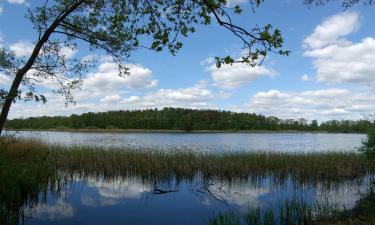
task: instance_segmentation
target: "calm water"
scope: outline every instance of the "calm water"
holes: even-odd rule
[[[67,184],[58,190],[51,190],[45,194],[40,194],[40,203],[29,206],[24,206],[23,211],[27,225],[39,225],[50,224],[55,225],[70,224],[74,225],[119,224],[147,225],[151,224],[162,225],[205,225],[209,219],[221,212],[232,210],[238,212],[245,211],[250,207],[258,207],[262,209],[275,209],[287,199],[302,199],[311,206],[317,203],[322,206],[327,206],[343,209],[351,209],[362,195],[368,191],[371,181],[374,177],[367,175],[354,179],[345,179],[335,183],[328,183],[318,180],[302,183],[287,177],[280,181],[271,175],[263,177],[250,177],[246,179],[218,180],[214,178],[204,180],[198,176],[191,180],[176,181],[175,179],[159,181],[151,181],[134,177],[115,177],[105,178],[101,176],[86,176],[82,175],[68,176]],[[38,139],[49,144],[76,145],[86,145],[98,147],[129,149],[148,149],[168,151],[173,150],[186,150],[211,152],[232,151],[252,151],[256,150],[285,152],[306,151],[352,151],[361,145],[361,140],[366,136],[359,134],[294,133],[93,133],[49,132],[19,132],[18,136]],[[155,193],[157,189],[172,191],[162,194]]]
[[[164,183],[150,183],[134,178],[121,178],[105,179],[98,177],[87,177],[83,180],[76,176],[61,192],[59,198],[52,192],[48,192],[46,202],[37,204],[32,207],[25,207],[24,213],[27,218],[26,225],[61,224],[93,225],[106,224],[130,224],[147,225],[151,224],[164,225],[177,225],[206,224],[209,218],[220,212],[231,210],[240,211],[246,211],[248,207],[275,208],[287,199],[302,198],[310,205],[317,203],[322,206],[330,206],[342,209],[351,209],[362,194],[366,193],[369,185],[369,177],[360,178],[353,181],[345,181],[339,184],[327,185],[322,183],[299,185],[288,179],[282,183],[277,183],[270,177],[258,180],[239,180],[230,182],[210,180],[206,186],[201,181],[185,181],[178,183],[172,180]],[[154,188],[175,191],[165,194],[154,194]]]
[[[80,132],[46,132],[48,131],[34,132],[25,131],[17,134],[22,137],[39,139],[49,144],[76,145],[85,145],[108,148],[137,149],[148,149],[165,151],[176,150],[204,151],[209,152],[232,151],[270,151],[289,152],[302,151],[306,152],[317,151],[352,151],[361,145],[361,141],[366,136],[362,134],[339,134],[317,133],[96,133],[92,132],[88,133]]]

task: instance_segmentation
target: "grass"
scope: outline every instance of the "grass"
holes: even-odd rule
[[[219,213],[214,217],[210,218],[206,223],[206,225],[307,225],[311,224],[318,225],[371,225],[375,224],[375,192],[371,189],[369,193],[361,198],[357,203],[354,209],[341,211],[337,206],[327,206],[323,207],[317,204],[311,206],[301,199],[295,197],[271,208],[267,208],[263,209],[251,207],[246,211],[241,213],[235,212],[231,210]]]
[[[255,177],[266,177],[271,175],[276,179],[282,181],[290,177],[294,180],[303,182],[330,181],[339,181],[345,179],[352,179],[375,173],[375,161],[367,160],[364,155],[353,152],[302,153],[231,152],[233,153],[212,154],[188,152],[172,152],[125,150],[105,150],[80,146],[75,147],[47,146],[34,141],[26,140],[18,140],[0,144],[0,151],[9,158],[27,160],[43,159],[52,167],[68,173],[76,173],[88,175],[100,175],[112,177],[121,176],[135,176],[152,180],[156,179],[160,180],[173,178],[180,179],[192,179],[198,175],[204,178],[219,178],[228,180]]]
[[[23,206],[35,204],[39,201],[39,194],[47,191],[51,186],[51,181],[56,178],[55,174],[51,169],[45,158],[48,153],[48,149],[44,146],[36,143],[32,145],[28,146],[24,143],[14,142],[2,142],[0,149],[0,224],[18,224],[19,220],[23,214],[22,210]],[[9,146],[13,151],[7,151]]]
[[[105,176],[136,176],[148,179],[169,179],[173,177],[177,179],[192,179],[198,174],[204,178],[210,178],[214,177],[228,180],[255,177],[261,177],[272,176],[281,181],[286,179],[291,176],[295,180],[303,182],[313,182],[325,180],[330,181],[337,181],[345,179],[352,179],[366,175],[375,172],[375,162],[367,160],[363,155],[355,153],[310,153],[306,154],[298,153],[270,153],[258,152],[248,153],[242,152],[236,153],[210,154],[187,152],[171,152],[120,150],[103,150],[84,147],[67,148],[61,147],[52,147],[50,150],[49,161],[58,168],[68,172],[78,172],[83,174],[100,173]]]

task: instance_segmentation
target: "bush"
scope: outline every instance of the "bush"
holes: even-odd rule
[[[369,158],[375,159],[375,127],[372,127],[371,129],[370,127],[367,133],[367,137],[366,139],[362,141],[363,146],[359,149],[362,152]]]

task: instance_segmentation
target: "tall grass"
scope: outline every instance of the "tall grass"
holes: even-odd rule
[[[208,225],[307,225],[311,224],[318,225],[366,225],[375,224],[375,215],[374,211],[375,207],[375,192],[371,189],[368,194],[362,197],[357,203],[354,209],[350,210],[344,210],[334,205],[322,206],[316,203],[312,205],[310,205],[301,198],[295,197],[290,200],[286,200],[278,205],[269,208],[249,207],[246,211],[241,213],[231,210],[219,213],[215,216],[209,219],[206,223]]]
[[[375,161],[367,160],[364,155],[353,152],[298,153],[254,152],[234,152],[218,154],[214,154],[179,151],[172,152],[129,150],[108,150],[79,146],[73,147],[47,146],[37,142],[25,140],[19,140],[11,142],[0,144],[0,151],[9,158],[23,160],[44,160],[53,168],[67,172],[90,175],[117,176],[136,176],[147,179],[168,179],[172,178],[181,179],[193,179],[198,174],[204,178],[210,178],[215,177],[229,180],[241,178],[272,176],[281,181],[290,177],[296,180],[304,182],[331,181],[346,179],[352,179],[375,173]]]
[[[244,152],[216,154],[216,155],[200,153],[186,152],[169,152],[147,151],[121,150],[103,150],[84,147],[65,148],[63,147],[53,147],[50,149],[49,160],[56,168],[71,172],[76,172],[84,174],[101,174],[105,176],[138,176],[143,178],[158,179],[169,179],[174,176],[177,179],[193,179],[198,173],[204,178],[216,177],[230,180],[232,179],[254,177],[263,177],[271,175],[277,179],[282,180],[292,176],[293,180],[305,182],[313,182],[325,180],[330,181],[346,179],[352,179],[363,176],[367,174],[375,172],[375,163],[371,161],[365,160],[363,154],[338,152],[322,153],[284,153]]]
[[[49,150],[46,146],[36,143],[7,140],[6,142],[2,141],[0,145],[0,224],[18,224],[23,215],[23,206],[36,204],[39,200],[39,194],[44,193],[55,184],[56,174],[49,165],[47,158]]]

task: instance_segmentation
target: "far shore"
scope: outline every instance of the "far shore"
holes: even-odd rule
[[[73,129],[67,128],[61,129],[55,128],[53,129],[4,129],[7,131],[42,131],[65,132],[87,132],[108,133],[112,133],[110,132],[117,133],[339,133],[366,134],[361,132],[343,132],[321,131],[309,131],[287,130],[193,130],[189,131],[185,130],[161,129],[104,129],[96,128],[88,129],[90,128],[84,129]]]

